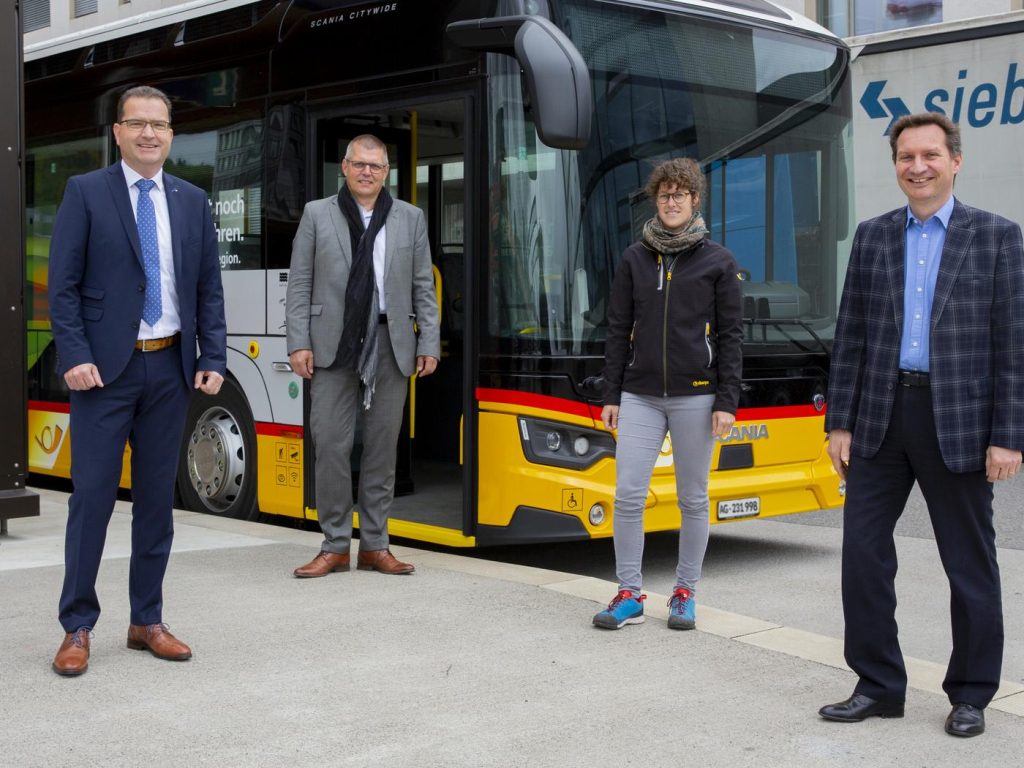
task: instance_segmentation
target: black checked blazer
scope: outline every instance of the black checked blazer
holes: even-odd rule
[[[983,470],[988,445],[1024,450],[1024,251],[1020,226],[997,215],[955,202],[951,215],[939,267],[930,322],[929,353],[930,382],[938,441],[945,464],[953,473]],[[889,422],[896,390],[904,310],[906,211],[906,206],[861,223],[855,236],[840,307],[832,356],[825,429],[849,429],[853,434],[851,454],[871,458],[879,449]]]

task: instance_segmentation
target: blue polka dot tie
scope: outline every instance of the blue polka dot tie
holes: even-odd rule
[[[156,219],[154,206],[148,192],[155,186],[155,182],[148,179],[141,179],[136,182],[139,192],[136,215],[138,230],[142,251],[146,285],[142,319],[152,327],[162,315],[162,306],[160,284],[160,263]]]

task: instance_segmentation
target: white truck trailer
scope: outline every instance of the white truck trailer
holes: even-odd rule
[[[953,192],[966,203],[992,211],[1024,224],[1024,10],[997,15],[848,38],[853,55],[854,163],[857,220],[862,220],[906,203],[894,179],[887,129],[900,115],[923,111],[942,112],[961,126],[964,160]]]

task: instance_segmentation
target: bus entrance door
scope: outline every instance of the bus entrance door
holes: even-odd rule
[[[390,166],[385,186],[394,197],[420,207],[425,214],[440,312],[442,358],[433,376],[411,380],[397,452],[395,498],[390,517],[390,534],[455,546],[470,546],[473,522],[465,493],[462,431],[466,400],[464,373],[465,310],[466,195],[464,138],[467,108],[464,98],[326,117],[317,121],[316,149],[319,197],[333,196],[344,182],[342,164],[348,142],[360,134],[373,134],[387,145]],[[353,453],[353,486],[357,490],[362,437],[358,429]],[[311,460],[314,450],[306,432],[306,458]],[[312,503],[316,493],[306,494]],[[305,478],[312,483],[312,471]]]

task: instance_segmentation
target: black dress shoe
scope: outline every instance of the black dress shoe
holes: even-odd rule
[[[948,734],[961,737],[971,737],[984,733],[985,727],[984,710],[965,703],[957,703],[953,707],[945,722],[945,730]]]
[[[855,694],[848,699],[842,702],[825,706],[819,710],[819,715],[826,720],[841,722],[859,722],[874,716],[885,718],[902,718],[904,714],[904,704],[879,702],[862,694]]]

